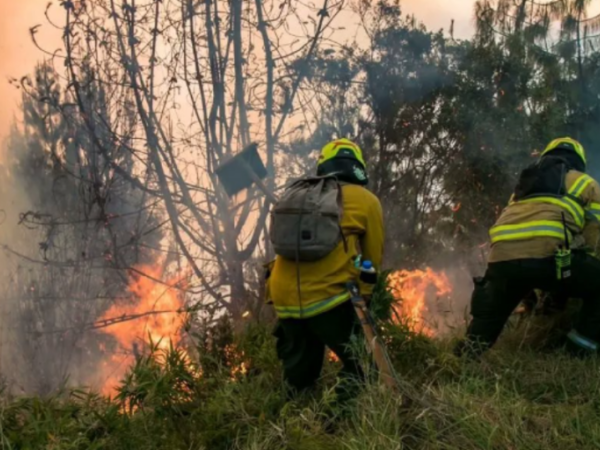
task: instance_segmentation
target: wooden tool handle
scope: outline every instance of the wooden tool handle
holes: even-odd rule
[[[385,350],[372,325],[369,320],[367,306],[363,299],[359,301],[352,301],[361,324],[370,349],[373,353],[374,359],[383,381],[386,385],[394,390],[398,389],[397,381],[394,376],[394,370],[386,356]]]

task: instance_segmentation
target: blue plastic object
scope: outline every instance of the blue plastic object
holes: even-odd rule
[[[373,265],[372,261],[368,260],[364,260],[360,269],[360,276],[359,278],[363,283],[375,285],[377,281],[377,272]]]

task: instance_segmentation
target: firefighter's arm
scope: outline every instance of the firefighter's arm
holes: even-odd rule
[[[382,263],[385,234],[382,208],[379,200],[375,198],[368,207],[368,212],[366,218],[365,232],[360,239],[360,243],[363,260],[370,260],[377,271],[380,272]],[[372,293],[374,286],[360,282],[359,284],[362,295],[369,295]]]
[[[582,194],[582,198],[585,203],[585,213],[586,219],[583,233],[586,245],[592,249],[594,255],[600,255],[600,186],[594,179],[586,188]]]

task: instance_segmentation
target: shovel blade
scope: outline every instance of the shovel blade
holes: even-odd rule
[[[267,170],[260,157],[257,144],[251,144],[239,153],[223,162],[215,169],[215,173],[228,196],[232,197],[243,190],[252,186],[256,177],[262,180],[268,175]]]

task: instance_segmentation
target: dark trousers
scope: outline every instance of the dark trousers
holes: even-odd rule
[[[562,281],[556,280],[555,258],[519,260],[489,264],[484,279],[476,284],[471,303],[471,313],[473,317],[467,331],[467,339],[457,349],[458,354],[469,347],[474,353],[480,353],[493,345],[496,341],[509,317],[522,299],[534,289],[557,292],[565,296],[583,299],[583,305],[575,324],[575,332],[586,340],[596,342],[600,341],[600,260],[581,252],[572,252],[572,273],[569,279]]]
[[[277,342],[276,346],[278,358],[282,361],[285,381],[291,389],[291,394],[313,387],[320,376],[325,356],[325,347],[331,349],[344,365],[339,373],[340,381],[337,392],[340,400],[354,396],[359,385],[364,379],[364,374],[357,357],[352,348],[353,336],[361,336],[361,328],[352,303],[348,301],[322,314],[306,319],[280,319],[274,332]]]

